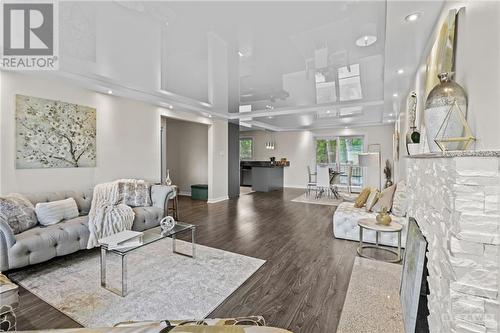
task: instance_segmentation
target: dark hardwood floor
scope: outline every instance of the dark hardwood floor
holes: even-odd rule
[[[267,260],[264,266],[260,269],[212,313],[208,317],[224,317],[252,315],[263,315],[269,325],[288,329],[294,332],[335,332],[340,316],[356,252],[357,243],[333,238],[332,225],[333,206],[314,205],[289,201],[301,194],[301,190],[287,189],[283,192],[255,193],[244,195],[237,199],[209,205],[182,196],[180,203],[180,220],[197,225],[197,243]],[[77,323],[22,288],[20,292],[20,309],[18,313],[18,329],[23,330],[80,327]]]

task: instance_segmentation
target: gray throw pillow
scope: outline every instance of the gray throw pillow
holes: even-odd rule
[[[150,184],[144,180],[126,179],[118,180],[118,188],[119,196],[124,204],[131,207],[146,207],[152,205],[150,191]]]
[[[23,196],[19,194],[10,194],[0,198],[0,218],[7,222],[14,234],[18,234],[36,226],[37,222],[36,216],[33,204]]]

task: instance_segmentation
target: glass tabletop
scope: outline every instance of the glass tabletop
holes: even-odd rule
[[[195,228],[195,225],[180,222],[176,222],[174,228],[165,234],[161,234],[161,228],[157,227],[146,230],[143,232],[142,241],[141,245],[136,245],[124,248],[108,250],[105,244],[101,246],[107,249],[106,250],[122,255],[157,241],[177,234],[181,232]]]

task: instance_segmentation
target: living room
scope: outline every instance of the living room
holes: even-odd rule
[[[499,117],[500,5],[495,1],[371,1],[189,2],[151,1],[49,2],[2,3],[4,25],[0,82],[0,330],[120,331],[236,332],[497,332],[499,319],[500,157]]]

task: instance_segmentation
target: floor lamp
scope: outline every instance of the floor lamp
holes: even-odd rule
[[[381,160],[380,145],[376,144],[375,145],[369,145],[368,150],[370,151],[369,152],[365,153],[361,153],[358,155],[359,159],[359,166],[369,168],[378,167],[379,188],[381,191]],[[371,147],[371,146],[375,147],[378,146],[379,150],[380,151],[371,151],[370,153]]]

